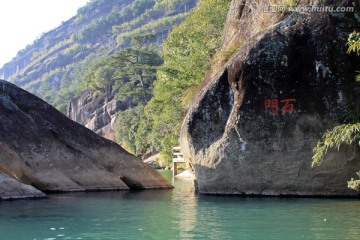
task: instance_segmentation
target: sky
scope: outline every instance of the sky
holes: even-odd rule
[[[62,21],[65,21],[76,15],[77,9],[85,5],[90,0],[0,0],[0,69],[6,63],[16,56],[17,52],[24,48],[29,44],[33,43],[33,41],[43,33],[47,32],[61,25]]]

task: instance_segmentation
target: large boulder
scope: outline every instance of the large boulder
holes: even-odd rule
[[[224,38],[224,43],[244,42],[215,77],[207,78],[199,90],[184,121],[181,134],[181,144],[184,157],[196,176],[198,189],[200,193],[217,194],[270,195],[327,196],[358,196],[358,193],[347,188],[347,182],[360,168],[359,146],[341,146],[340,151],[332,150],[327,153],[325,161],[319,167],[311,168],[312,150],[325,131],[338,125],[345,117],[357,112],[360,105],[360,86],[355,80],[355,74],[359,67],[359,61],[354,54],[347,54],[346,41],[349,34],[359,28],[359,1],[315,1],[324,6],[340,6],[355,7],[355,11],[348,13],[315,12],[267,13],[248,9],[249,1],[233,1],[230,18],[225,29],[230,29],[230,36]],[[269,19],[266,25],[261,30],[251,34],[249,30],[258,28],[259,21],[267,22],[263,19]],[[257,16],[258,20],[249,21],[249,12],[271,15]],[[306,6],[307,2],[300,1],[300,6]],[[232,27],[236,23],[241,25],[237,28]],[[271,26],[272,21],[278,22]]]
[[[6,81],[0,79],[0,171],[21,182],[33,186],[42,191],[74,191],[97,190],[143,189],[158,188],[167,188],[172,187],[159,173],[142,163],[140,159],[134,157],[112,141],[105,139],[79,124],[72,121],[42,100]]]
[[[37,189],[29,185],[24,184],[0,172],[0,200],[16,199],[27,198],[36,198],[45,197],[45,194]]]

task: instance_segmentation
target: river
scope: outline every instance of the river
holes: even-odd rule
[[[35,240],[75,239],[108,240],[131,239],[139,240],[144,239],[164,240],[171,239],[213,239],[220,240],[231,239],[278,240],[315,239],[319,240],[340,239],[360,239],[360,201],[347,199],[257,198],[210,196],[199,195],[195,193],[190,180],[177,180],[173,183],[176,188],[172,190],[157,190],[83,193],[53,194],[46,199],[32,200],[0,201],[0,240]],[[171,180],[171,171],[162,172]]]

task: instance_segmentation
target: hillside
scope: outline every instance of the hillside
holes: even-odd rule
[[[9,81],[35,94],[65,113],[67,102],[84,89],[81,83],[81,79],[90,66],[92,62],[99,58],[111,55],[122,49],[129,47],[133,36],[147,34],[153,34],[152,42],[156,45],[160,45],[174,25],[181,23],[187,15],[189,10],[195,6],[198,0],[166,0],[161,1],[149,0],[114,0],[110,1],[102,0],[94,0],[78,10],[76,16],[64,22],[57,28],[44,34],[18,53],[15,58],[0,69],[0,77]]]
[[[169,163],[172,159],[172,147],[179,144],[179,136],[181,124],[188,104],[193,94],[205,75],[210,69],[212,61],[220,63],[230,54],[226,52],[214,54],[221,45],[224,22],[231,0],[208,0],[199,2],[187,15],[186,19],[172,30],[159,49],[159,44],[151,42],[155,35],[150,34],[143,34],[132,37],[130,44],[126,49],[122,49],[110,56],[105,56],[91,62],[81,77],[81,85],[87,89],[78,95],[69,102],[67,115],[71,119],[87,127],[102,136],[117,142],[128,151],[139,156],[144,156],[158,151]]]

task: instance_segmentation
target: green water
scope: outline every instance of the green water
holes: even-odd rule
[[[176,188],[172,190],[125,192],[80,193],[50,195],[48,199],[36,200],[4,201],[0,203],[0,240],[45,239],[102,239],[107,240],[130,239],[214,239],[218,240],[229,239],[272,239],[276,240],[309,239],[360,239],[360,200],[333,199],[296,199],[223,197],[195,195],[190,181],[174,181]],[[164,172],[169,176],[170,172]]]

